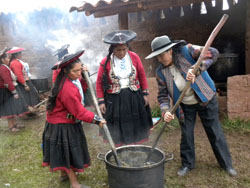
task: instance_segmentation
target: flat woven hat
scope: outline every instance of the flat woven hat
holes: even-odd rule
[[[57,56],[56,55],[58,56],[58,60],[60,60],[64,55],[68,54],[68,50],[69,44],[65,44],[67,45],[63,45],[60,49],[56,50],[53,54],[53,56]]]
[[[131,41],[136,38],[136,33],[134,31],[128,30],[119,30],[112,32],[103,37],[103,42],[109,44],[125,44]]]
[[[18,53],[23,51],[26,49],[18,47],[13,47],[6,53],[11,54]]]
[[[62,61],[59,62],[51,68],[53,70],[60,69],[64,67],[65,67],[71,63],[72,63],[80,57],[84,52],[84,50],[80,50],[82,51],[79,51],[74,54],[69,54],[64,56],[62,60]]]

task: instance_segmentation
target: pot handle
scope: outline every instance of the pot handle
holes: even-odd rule
[[[105,159],[105,154],[100,153],[97,155],[97,159],[98,159],[102,161],[106,160]]]
[[[165,160],[164,162],[166,163],[167,162],[174,159],[174,154],[172,153],[168,153],[170,154],[165,154],[166,159]]]

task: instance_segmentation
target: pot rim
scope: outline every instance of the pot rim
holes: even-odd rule
[[[108,155],[111,155],[112,151],[113,150],[110,150],[105,154],[104,161],[106,164],[107,165],[112,166],[110,167],[119,169],[134,170],[142,170],[154,168],[162,164],[163,162],[163,165],[166,158],[165,153],[161,150],[157,148],[155,148],[156,151],[160,153],[161,153],[162,157],[162,158],[159,162],[155,162],[154,164],[146,166],[140,167],[130,167],[118,166],[108,161],[107,158]],[[134,147],[132,148],[138,147],[147,148],[151,149],[152,147],[151,146],[143,145],[127,145],[125,146],[117,147],[116,149],[117,151],[121,149],[128,148]]]

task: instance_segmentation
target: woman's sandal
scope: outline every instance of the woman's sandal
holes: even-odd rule
[[[20,131],[20,129],[14,126],[11,128],[9,128],[9,130],[11,133],[15,133]]]
[[[59,181],[62,182],[68,181],[69,179],[68,175],[66,174],[67,175],[62,175],[59,177]],[[79,174],[77,172],[76,174],[77,178]]]
[[[68,175],[62,175],[64,176],[60,176],[59,179],[60,182],[64,182],[69,180],[69,179]]]

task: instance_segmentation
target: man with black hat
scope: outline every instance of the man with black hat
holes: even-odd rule
[[[57,54],[58,58],[58,62],[55,64],[58,65],[60,63],[61,59],[64,55],[68,54],[68,50],[69,44],[67,44],[63,46],[59,49],[57,50],[53,53],[53,56],[56,56]],[[52,83],[54,83],[58,74],[59,74],[60,70],[61,69],[56,68],[58,69],[53,70],[52,75]]]
[[[149,94],[148,90],[148,86],[144,69],[141,60],[137,54],[129,50],[128,43],[136,37],[136,33],[128,30],[119,30],[108,34],[103,39],[104,43],[110,44],[109,53],[101,62],[98,72],[96,85],[96,89],[100,110],[104,114],[107,121],[107,125],[116,146],[141,143],[147,140],[149,135],[150,129],[153,126],[150,109],[148,102],[147,95]]]
[[[174,104],[175,104],[186,85],[186,81],[192,81],[191,87],[186,92],[176,113],[181,126],[182,135],[181,136],[180,153],[182,162],[182,166],[177,173],[180,176],[184,176],[195,167],[194,129],[197,113],[198,113],[211,145],[216,158],[221,168],[223,168],[230,176],[236,176],[237,173],[233,167],[231,157],[222,128],[219,121],[218,110],[218,104],[216,96],[216,89],[212,80],[207,72],[208,67],[215,63],[219,54],[215,48],[210,47],[201,65],[199,73],[195,75],[192,68],[199,56],[201,49],[193,46],[195,45],[188,44],[184,41],[171,41],[168,36],[164,35],[164,36],[157,37],[151,42],[152,53],[145,58],[148,59],[156,56],[161,65],[156,69],[156,77],[159,89],[158,96],[158,100],[165,121],[170,122],[174,117],[174,115],[170,113],[170,98],[172,98]]]

